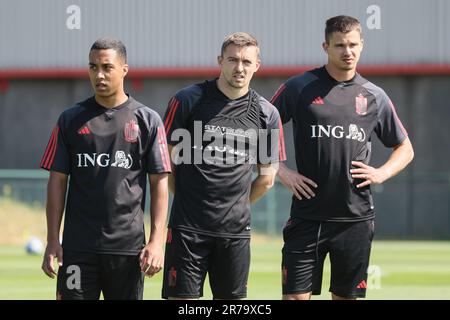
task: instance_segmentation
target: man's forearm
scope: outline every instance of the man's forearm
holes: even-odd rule
[[[412,160],[414,156],[414,151],[409,138],[406,138],[399,146],[395,147],[391,155],[386,163],[379,168],[386,171],[388,179],[396,175],[404,169]]]
[[[252,182],[250,194],[250,203],[255,203],[274,185],[277,169],[278,164],[274,165],[258,166],[258,175],[256,179]]]
[[[59,241],[59,236],[61,223],[64,210],[65,202],[65,198],[67,186],[67,176],[60,173],[52,172],[51,171],[50,175],[47,188],[47,203],[46,207],[47,227],[47,242]]]
[[[288,174],[288,170],[289,170],[286,165],[282,162],[279,163],[279,168],[277,173],[281,181],[282,181],[285,174]]]
[[[150,180],[151,206],[150,208],[151,224],[150,241],[155,241],[164,242],[164,231],[166,226],[168,206],[168,174],[158,174],[156,175],[151,175]]]
[[[175,186],[176,170],[176,166],[172,164],[171,169],[171,174],[169,174],[168,179],[168,187],[170,192],[174,195],[175,195]]]
[[[270,181],[268,177],[264,176],[258,176],[252,183],[251,187],[250,198],[250,203],[252,204],[256,202],[261,198],[262,198],[267,191],[272,187],[273,183],[273,182]]]

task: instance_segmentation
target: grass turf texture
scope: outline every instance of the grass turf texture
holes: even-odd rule
[[[377,270],[381,271],[381,276],[378,283],[369,279],[369,286],[379,284],[379,288],[369,288],[367,292],[367,299],[450,299],[450,242],[420,241],[374,241],[371,264],[377,266]],[[29,256],[22,247],[3,245],[0,249],[0,299],[54,299],[56,280],[49,279],[41,271],[41,256]],[[248,286],[248,299],[281,299],[281,275],[280,271],[281,251],[281,240],[277,238],[269,238],[262,236],[255,236],[252,241],[252,259],[250,275]],[[145,281],[144,299],[160,299],[162,272],[152,278]],[[325,267],[322,295],[314,297],[312,299],[330,299],[328,291],[329,281],[329,264],[327,260]],[[206,279],[204,299],[210,299],[211,295],[208,283]]]

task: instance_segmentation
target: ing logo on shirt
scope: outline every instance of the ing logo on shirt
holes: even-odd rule
[[[363,128],[359,128],[356,124],[351,124],[348,126],[348,130],[345,130],[344,126],[320,125],[311,125],[311,138],[322,138],[326,137],[328,138],[333,137],[339,139],[343,139],[343,138],[352,140],[356,140],[362,143],[366,138],[366,134]]]
[[[99,153],[101,154],[93,153],[90,154],[86,153],[77,153],[77,167],[81,168],[92,167],[115,167],[119,168],[130,169],[133,164],[133,160],[131,155],[127,154],[123,151],[120,150],[115,152],[114,158],[114,162],[111,163],[111,155],[107,153]]]

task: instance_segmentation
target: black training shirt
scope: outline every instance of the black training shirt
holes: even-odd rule
[[[283,123],[293,120],[294,143],[296,163],[298,172],[316,182],[318,186],[314,191],[316,196],[309,199],[298,200],[294,195],[292,199],[291,216],[314,220],[331,221],[358,221],[374,218],[374,207],[370,187],[355,188],[363,180],[351,178],[351,161],[360,161],[368,165],[371,154],[371,136],[374,131],[386,147],[393,147],[401,143],[407,136],[390,99],[383,90],[357,74],[349,81],[339,82],[330,76],[324,66],[291,78],[278,89],[271,101],[278,109]]]
[[[70,176],[65,215],[63,238],[63,249],[68,250],[99,253],[133,255],[139,253],[145,243],[143,216],[147,179],[147,174],[170,172],[170,160],[168,154],[164,127],[158,114],[130,97],[126,102],[112,109],[103,108],[92,97],[63,112],[60,117],[53,131],[41,162],[41,167],[48,170],[64,173]]]
[[[177,138],[177,131],[188,132],[191,138],[183,152],[191,149],[191,161],[178,164],[176,168],[175,193],[169,224],[170,227],[212,236],[245,238],[250,236],[250,203],[249,199],[252,176],[252,166],[257,163],[273,163],[284,159],[284,149],[282,133],[278,129],[283,128],[276,108],[252,90],[247,94],[235,100],[228,99],[218,88],[215,80],[190,86],[179,91],[170,101],[165,117],[165,125],[169,143],[175,146],[184,139]],[[260,149],[265,150],[266,160],[260,157]],[[262,136],[254,135],[261,129]],[[263,138],[268,140],[266,146],[262,142]],[[196,125],[200,133],[194,134]],[[229,163],[223,162],[230,159]]]

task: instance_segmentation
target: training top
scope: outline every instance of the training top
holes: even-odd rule
[[[185,158],[177,163],[175,174],[175,194],[172,206],[169,227],[215,237],[246,238],[250,237],[250,203],[249,198],[252,179],[252,168],[254,164],[269,164],[284,160],[285,156],[281,121],[275,107],[252,90],[242,97],[232,100],[227,97],[217,88],[215,80],[189,86],[181,90],[170,100],[164,120],[169,143],[177,150],[181,146],[181,151],[177,153]],[[181,139],[180,135],[189,136]],[[174,151],[171,158],[174,160]]]
[[[146,192],[147,174],[154,174],[170,172],[170,161],[167,149],[166,137],[162,121],[156,112],[138,102],[131,97],[124,103],[111,109],[101,106],[91,97],[62,113],[52,133],[40,165],[44,169],[69,175],[69,184],[65,214],[63,238],[63,250],[111,254],[134,255],[140,252],[145,243],[143,216]]]
[[[373,131],[386,147],[396,147],[407,137],[407,133],[398,117],[391,101],[383,90],[357,74],[349,81],[340,82],[331,77],[323,66],[291,78],[280,86],[271,101],[279,111],[283,124],[292,119],[296,162],[298,172],[314,181],[318,185],[317,189],[312,188],[316,195],[310,199],[299,200],[294,196],[292,197],[291,216],[310,220],[331,221],[363,221],[374,217],[374,208],[370,186],[358,188],[355,186],[364,180],[351,178],[351,161],[360,161],[368,165],[371,154],[371,138]]]

